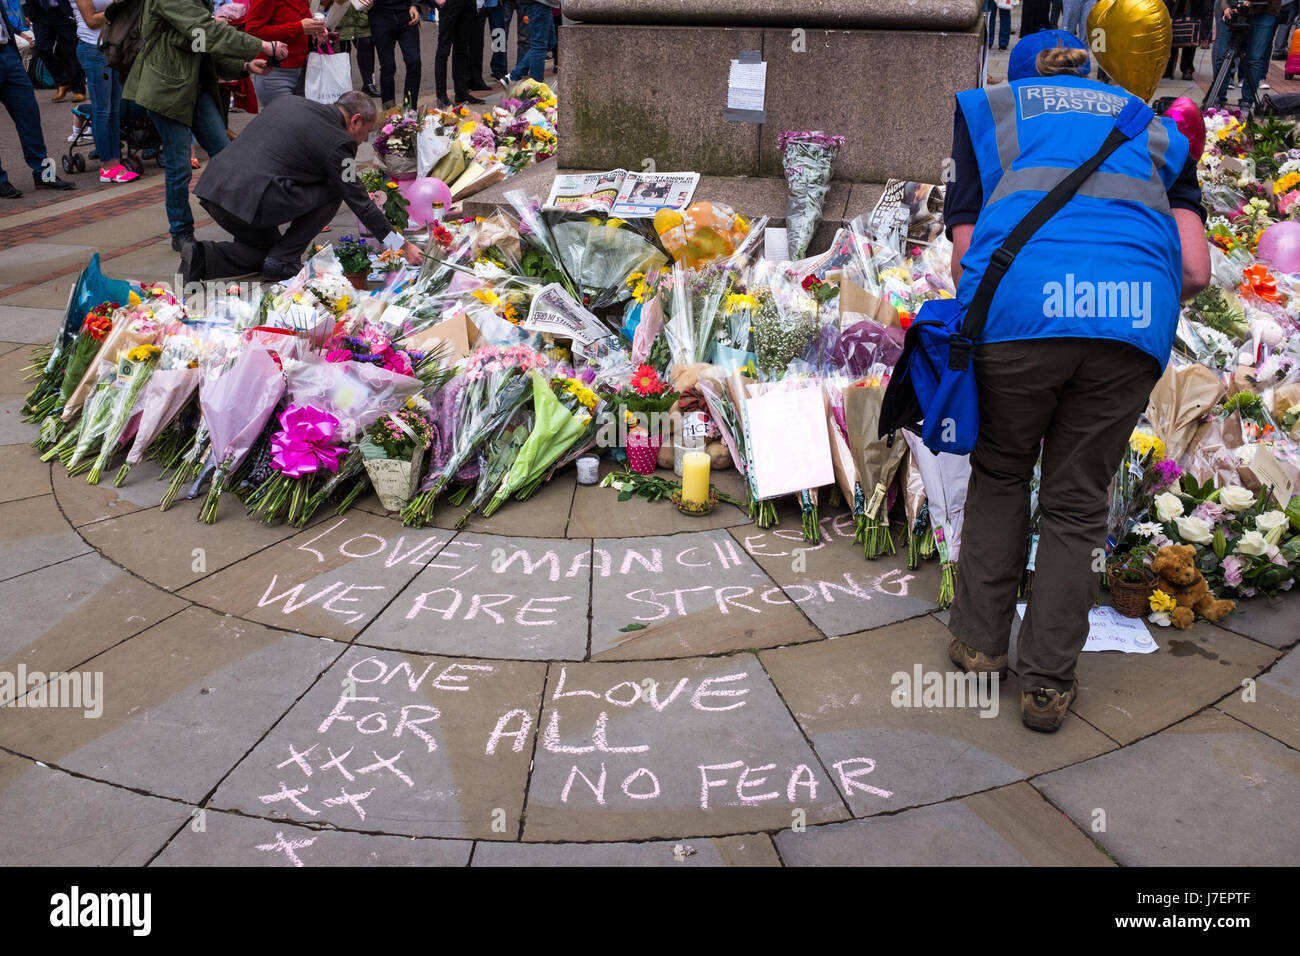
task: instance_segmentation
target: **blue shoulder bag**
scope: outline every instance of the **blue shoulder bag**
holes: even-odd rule
[[[1143,132],[1154,115],[1150,108],[1134,97],[1125,105],[1099,151],[1055,186],[1029,212],[993,254],[968,308],[963,310],[957,299],[940,299],[924,302],[906,333],[903,350],[883,398],[878,433],[892,445],[895,431],[903,427],[920,435],[925,445],[935,453],[968,454],[974,449],[979,431],[978,395],[971,357],[973,345],[982,332],[997,286],[1024,245],[1074,194],[1088,177],[1122,144]]]

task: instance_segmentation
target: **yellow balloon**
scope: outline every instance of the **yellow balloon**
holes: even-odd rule
[[[1172,24],[1170,14],[1163,0],[1098,0],[1087,18],[1088,47],[1105,71],[1124,89],[1146,101],[1152,98],[1163,75],[1172,47]]]

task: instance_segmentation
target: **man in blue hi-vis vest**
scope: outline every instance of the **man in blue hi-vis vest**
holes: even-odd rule
[[[965,512],[949,657],[966,670],[1005,673],[1012,621],[1029,538],[1030,484],[1037,460],[1042,456],[1039,533],[1033,558],[1036,585],[1017,638],[1023,722],[1034,731],[1058,730],[1079,689],[1074,670],[1085,640],[1104,548],[1108,486],[1151,391],[1169,357],[1180,305],[1209,284],[1209,259],[1195,160],[1172,120],[1154,117],[1143,132],[1121,145],[1018,253],[998,286],[973,355],[981,418]],[[1008,84],[958,93],[954,140],[954,176],[944,200],[958,299],[968,304],[994,252],[1045,193],[1096,153],[1131,96],[1120,88],[1087,79],[1088,54],[1074,36],[1053,30],[1021,41],[1014,50]]]

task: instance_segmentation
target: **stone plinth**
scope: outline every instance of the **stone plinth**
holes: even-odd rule
[[[821,129],[848,138],[834,169],[834,178],[854,182],[882,182],[892,177],[937,183],[950,144],[955,92],[978,85],[982,33],[978,27],[960,32],[929,30],[804,30],[796,43],[788,28],[565,24],[565,68],[559,76],[559,158],[562,168],[645,170],[691,171],[720,176],[780,176],[780,158],[775,146],[777,136],[787,129]],[[758,50],[767,64],[766,121],[763,125],[724,120],[730,61],[746,50]]]
[[[604,0],[565,0],[564,16],[585,23],[639,23],[709,25],[732,25],[737,23],[815,27],[915,29],[934,30],[970,30],[980,18],[981,0],[814,0],[802,0],[794,8],[764,0]]]

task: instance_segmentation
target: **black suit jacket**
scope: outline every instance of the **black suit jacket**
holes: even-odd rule
[[[332,202],[345,201],[370,233],[382,239],[392,230],[383,213],[370,199],[355,168],[357,145],[346,131],[342,113],[336,106],[317,103],[297,96],[282,96],[270,102],[230,145],[211,158],[194,191],[199,198],[216,204],[252,226],[279,226],[308,211]]]

